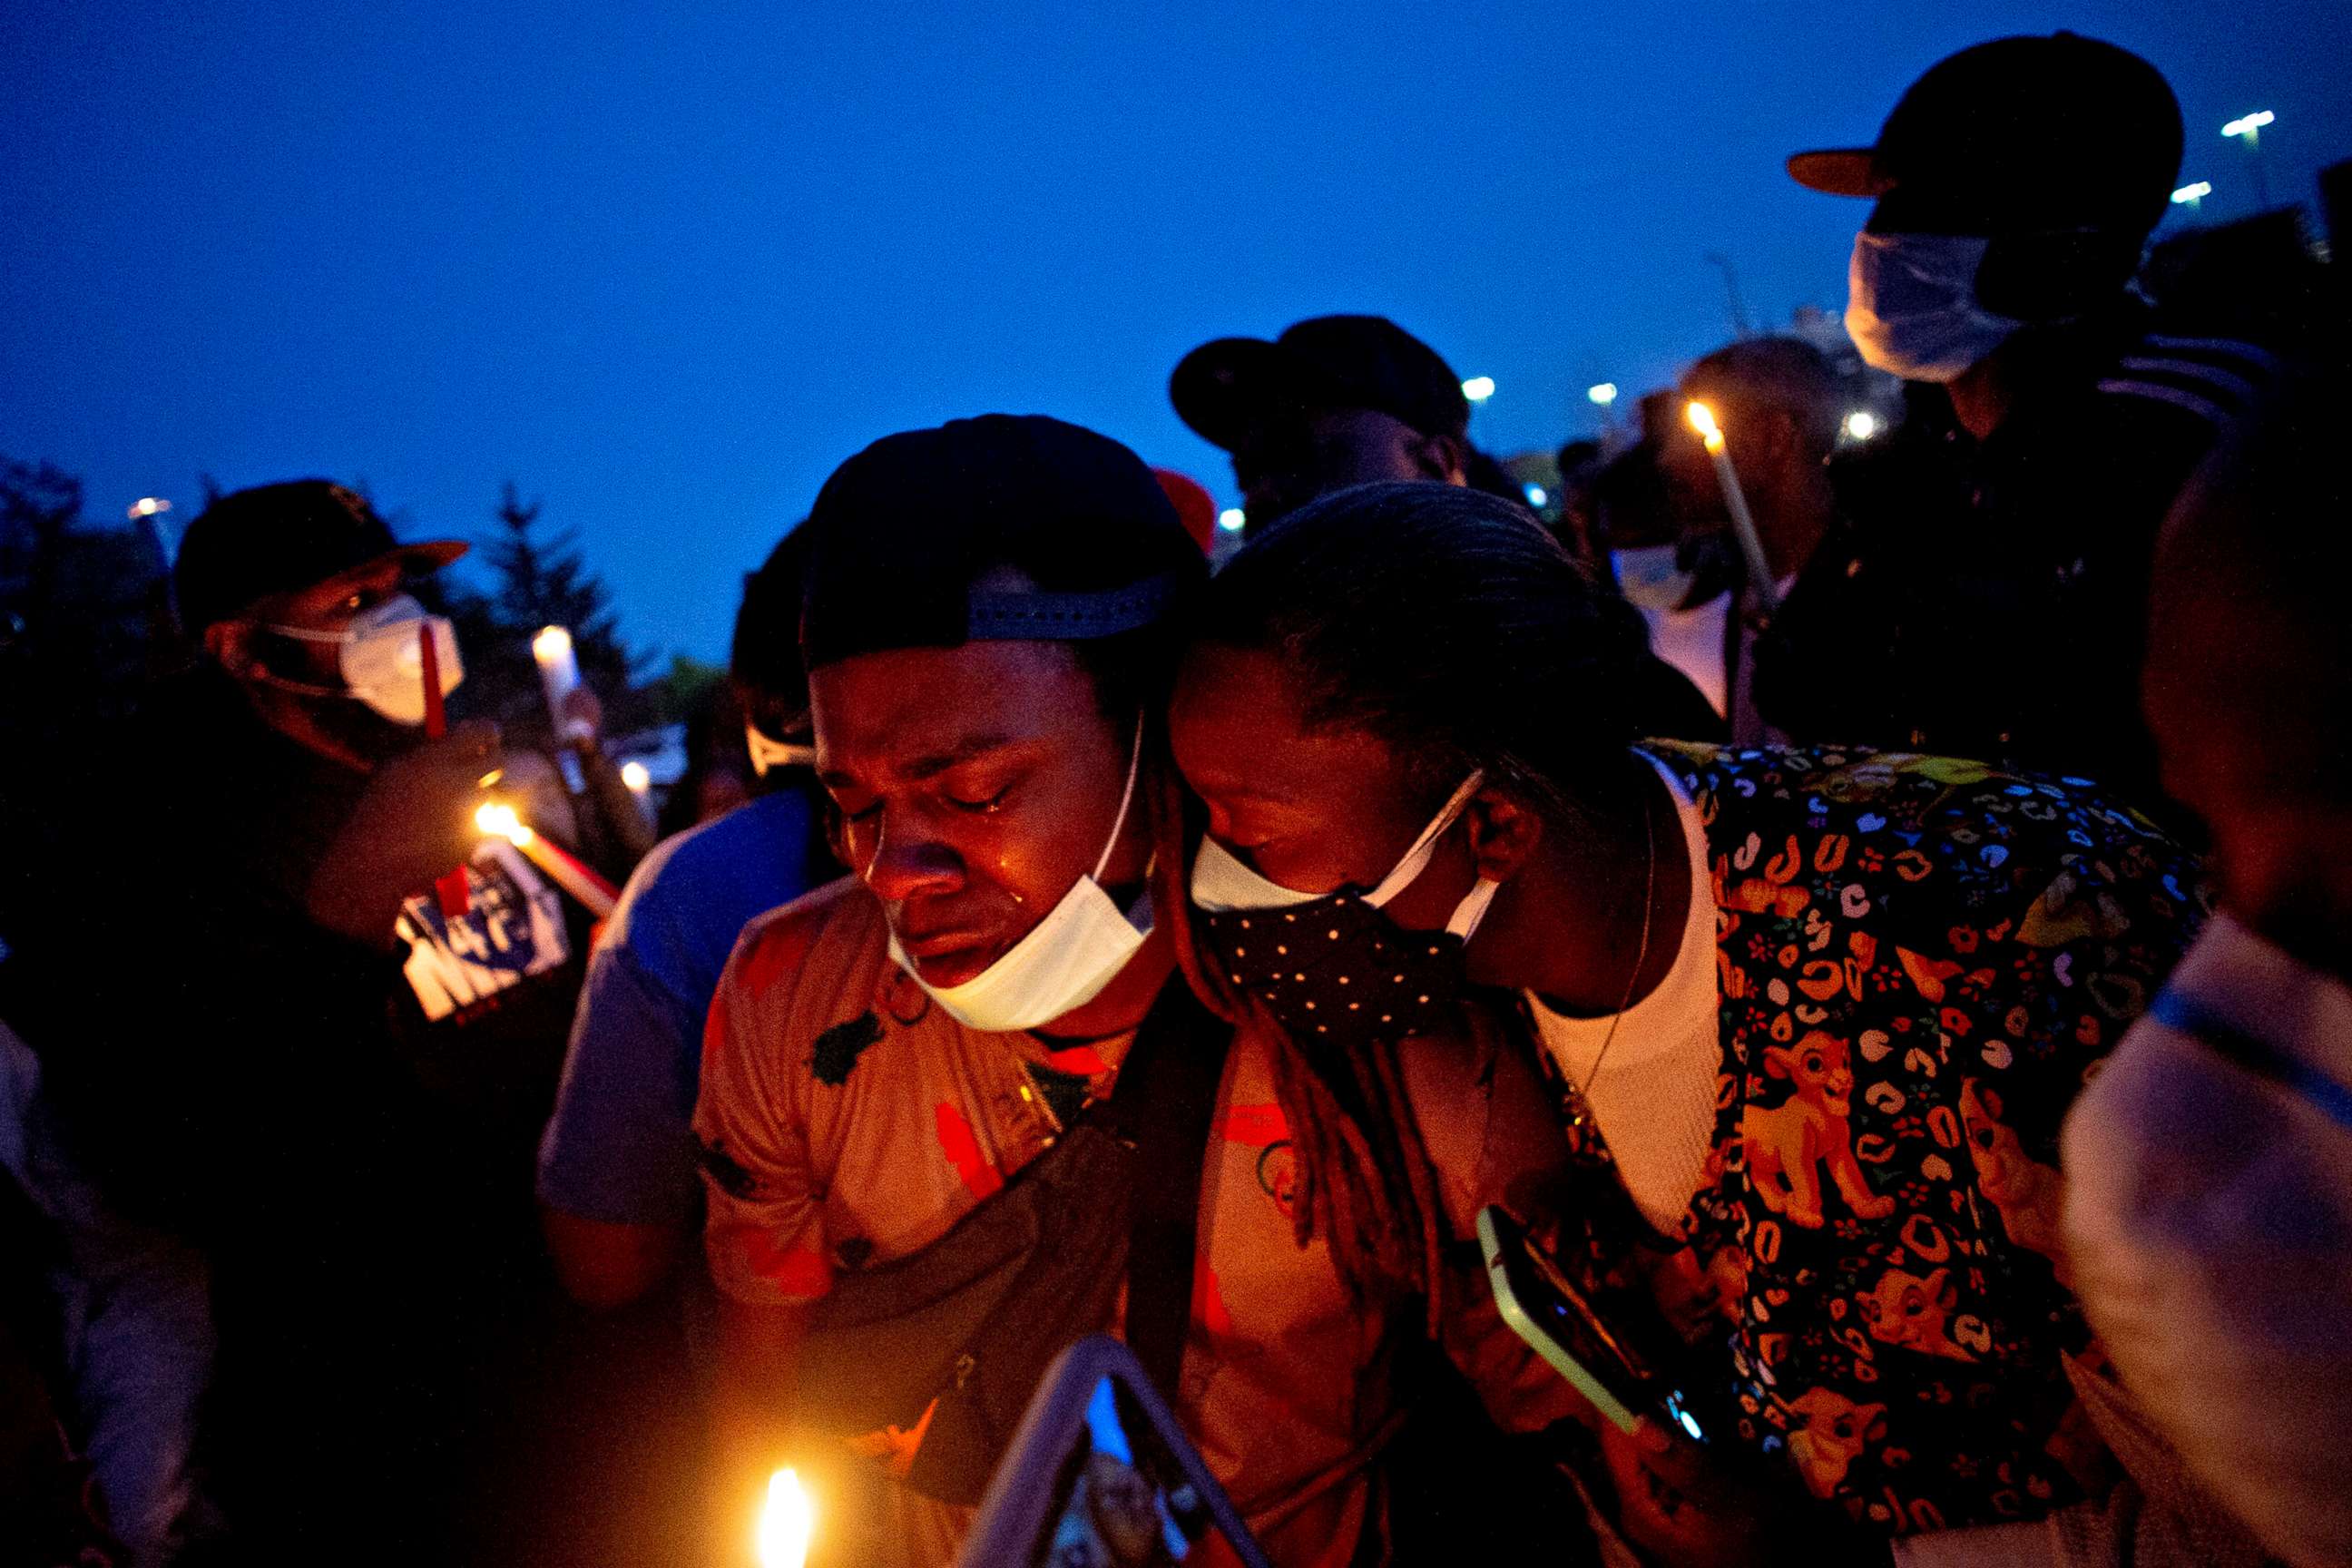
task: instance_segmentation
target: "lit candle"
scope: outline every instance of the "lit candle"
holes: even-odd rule
[[[813,1535],[814,1510],[813,1501],[793,1468],[783,1468],[773,1472],[758,1531],[757,1541],[761,1568],[803,1568]]]
[[[540,836],[520,821],[513,806],[493,803],[482,805],[476,814],[476,825],[479,831],[506,837],[546,875],[601,921],[610,916],[617,901],[618,889],[560,847]]]
[[[1778,608],[1777,588],[1759,534],[1718,423],[1707,404],[1694,400],[1687,405],[1686,417],[1692,428],[1699,435],[1712,460],[1718,481],[1747,568],[1750,588],[1764,613],[1770,614]]]
[[[589,731],[583,722],[565,717],[565,700],[582,684],[572,635],[563,626],[551,625],[542,628],[532,639],[532,653],[539,668],[551,717],[560,741],[588,740]]]

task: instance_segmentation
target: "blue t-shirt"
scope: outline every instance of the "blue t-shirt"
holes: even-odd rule
[[[614,1224],[680,1226],[691,1223],[700,1196],[690,1124],[698,1088],[703,1025],[720,974],[742,929],[755,916],[792,900],[810,887],[810,807],[799,792],[787,790],[762,797],[658,845],[635,869],[592,956],[555,1106],[539,1152],[538,1193],[547,1205],[580,1217]]]

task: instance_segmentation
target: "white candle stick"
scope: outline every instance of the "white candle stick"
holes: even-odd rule
[[[591,738],[586,724],[565,714],[565,700],[582,684],[573,639],[568,628],[551,625],[542,628],[533,638],[532,652],[539,669],[552,724],[560,740],[570,742]]]
[[[1724,435],[1711,409],[1704,402],[1693,401],[1687,405],[1686,416],[1693,429],[1699,434],[1711,458],[1718,482],[1747,569],[1750,588],[1763,612],[1768,616],[1779,608],[1778,590],[1758,530],[1727,447]]]

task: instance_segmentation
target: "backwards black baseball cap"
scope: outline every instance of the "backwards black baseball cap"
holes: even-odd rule
[[[1935,65],[1902,95],[1872,146],[1798,153],[1786,164],[1797,183],[1825,194],[1878,198],[1900,192],[1909,227],[1925,220],[1950,226],[1946,232],[1990,235],[2021,230],[2109,229],[2147,233],[2162,218],[2180,166],[2184,130],[2177,100],[2163,75],[2146,60],[2115,45],[2064,32],[1995,39],[1958,52]]]
[[[181,624],[191,635],[239,616],[263,598],[315,585],[389,560],[420,576],[464,555],[469,546],[462,541],[440,540],[401,544],[365,499],[345,487],[324,479],[304,479],[241,489],[215,500],[192,521],[184,534],[173,566],[173,590]]]
[[[803,525],[809,546],[801,621],[802,653],[810,670],[858,655],[908,647],[949,647],[988,640],[1083,641],[1112,637],[1160,624],[1185,592],[1206,576],[1206,563],[1151,470],[1129,448],[1105,436],[1045,416],[993,414],[883,437],[844,463],[825,483]]]
[[[1188,353],[1171,375],[1170,396],[1177,414],[1200,436],[1230,453],[1271,423],[1318,409],[1369,409],[1391,416],[1423,436],[1465,437],[1470,412],[1459,378],[1433,350],[1385,318],[1363,315],[1337,315],[1304,320],[1270,341],[1235,337],[1213,341]]]

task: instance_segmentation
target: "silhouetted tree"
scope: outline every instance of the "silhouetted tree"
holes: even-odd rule
[[[494,512],[498,528],[479,552],[492,583],[487,595],[447,584],[438,596],[458,629],[468,671],[458,709],[497,719],[516,741],[543,744],[552,736],[530,644],[541,628],[553,624],[570,629],[583,679],[604,706],[606,733],[621,733],[653,717],[647,699],[635,689],[643,660],[621,640],[607,585],[588,569],[575,535],[569,531],[548,532],[541,527],[541,503],[524,500],[509,480]]]

